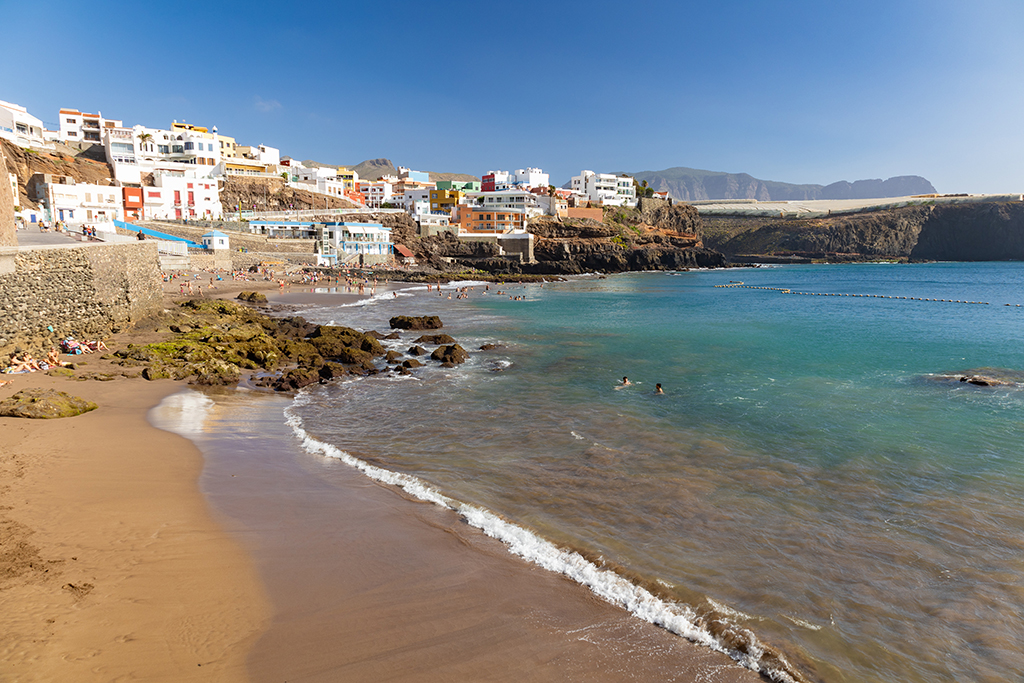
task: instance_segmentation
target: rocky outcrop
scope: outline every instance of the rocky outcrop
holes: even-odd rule
[[[710,217],[705,219],[705,241],[708,246],[724,253],[733,259],[750,255],[848,260],[883,258],[891,259],[976,261],[989,260],[1024,260],[1024,202],[974,202],[958,204],[937,204],[805,220],[793,219],[738,217]]]
[[[15,208],[15,201],[9,183],[0,182],[0,247],[9,246],[17,246],[17,239],[14,222]],[[1,146],[0,149],[0,169],[6,168],[6,160]]]
[[[89,158],[88,153],[79,151],[64,145],[57,144],[58,153],[24,149],[4,139],[0,139],[0,146],[6,159],[7,172],[16,174],[21,204],[25,207],[37,208],[37,203],[33,200],[28,191],[31,177],[37,173],[72,177],[76,182],[103,185],[114,185],[112,168],[106,163]]]
[[[443,327],[443,323],[438,316],[409,316],[401,315],[392,317],[389,321],[389,324],[392,329],[417,330],[428,330],[439,329]]]
[[[94,410],[99,406],[94,403],[68,394],[64,392],[51,389],[29,388],[20,391],[0,402],[0,417],[15,417],[41,419],[50,419],[70,417]]]

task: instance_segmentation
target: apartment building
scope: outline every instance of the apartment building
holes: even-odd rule
[[[503,191],[472,193],[466,193],[466,204],[492,210],[507,209],[521,211],[528,217],[537,216],[543,213],[538,201],[538,196],[527,190],[504,190]]]
[[[605,205],[622,206],[636,206],[634,179],[627,175],[618,176],[611,174],[599,174],[585,169],[579,176],[574,176],[571,181],[571,187],[573,191],[587,196],[591,201]]]
[[[36,173],[31,178],[28,185],[29,193],[41,207],[49,220],[62,221],[71,224],[79,224],[87,222],[107,222],[123,218],[123,199],[122,188],[114,186],[78,183],[70,176]]]
[[[221,163],[220,148],[216,133],[201,127],[175,122],[170,130],[150,128],[138,125],[131,128],[111,127],[103,129],[103,142],[108,160],[114,171],[114,177],[122,183],[139,184],[143,173],[153,173],[159,171],[183,173],[192,172],[199,176],[210,177]]]
[[[457,205],[461,203],[466,195],[464,192],[457,190],[434,189],[429,191],[430,197],[430,209],[432,213],[442,212],[451,215]]]
[[[93,114],[71,109],[59,109],[59,128],[58,139],[63,142],[91,142],[99,144],[103,143],[103,130],[110,128],[122,128],[124,123],[120,120],[105,119],[101,113]]]
[[[392,204],[396,204],[402,201],[396,197],[393,183],[385,181],[359,181],[357,186],[359,191],[365,199],[365,204],[366,208],[381,208],[385,203]]]
[[[459,225],[459,233],[500,233],[521,232],[525,230],[527,215],[523,209],[501,208],[487,208],[470,204],[460,204],[452,221]]]
[[[217,180],[196,175],[187,175],[180,173],[156,172],[154,176],[154,186],[143,187],[145,217],[156,220],[204,219],[209,220],[220,219],[222,214]]]
[[[503,171],[490,171],[481,178],[481,190],[485,192],[492,192],[513,189],[526,189],[540,187],[549,187],[549,174],[544,173],[540,168],[518,169],[511,173]]]
[[[45,138],[44,126],[41,120],[27,112],[25,107],[0,100],[0,136],[8,138],[20,144],[25,144],[21,141],[32,142],[43,142]]]

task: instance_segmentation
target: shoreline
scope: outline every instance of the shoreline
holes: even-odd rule
[[[305,488],[285,497],[297,526],[286,527],[285,542],[304,540],[268,564],[257,547],[270,539],[265,530],[236,527],[218,509],[218,495],[203,484],[215,459],[146,420],[149,409],[185,388],[184,382],[148,382],[140,378],[83,383],[36,373],[16,376],[0,397],[31,386],[49,386],[98,402],[101,409],[75,418],[51,421],[0,419],[0,429],[21,437],[2,465],[18,478],[2,492],[15,543],[38,561],[3,583],[4,631],[0,646],[16,680],[51,680],[74,670],[76,680],[105,680],[125,675],[157,680],[275,680],[304,670],[330,681],[342,669],[349,680],[434,680],[439,666],[466,680],[571,680],[574,672],[602,660],[587,676],[596,680],[624,680],[639,672],[620,669],[621,639],[629,637],[635,662],[655,680],[760,681],[760,677],[724,656],[636,618],[563,577],[513,556],[503,544],[464,524],[456,514],[414,501],[394,488],[375,483],[343,463],[331,463],[330,469],[346,471],[345,493],[337,500],[336,480],[304,514],[321,516],[320,528],[338,539],[325,550],[319,536],[301,533],[299,507],[308,502]],[[234,291],[279,289],[272,282],[226,282],[216,298],[232,298]],[[248,497],[249,512],[259,512],[279,483],[271,478]],[[358,496],[373,503],[367,509],[349,508],[325,521],[323,515]],[[292,444],[293,456],[315,470],[325,464]],[[612,658],[595,655],[593,637],[604,632]],[[257,441],[273,452],[281,434],[269,437],[256,424]],[[142,329],[119,336],[149,342],[164,335]],[[291,402],[291,396],[268,393],[256,400]],[[300,569],[319,572],[314,581],[299,581]],[[309,568],[304,558],[311,553],[323,559]],[[87,371],[104,363],[86,355]],[[534,628],[542,614],[548,627]],[[378,590],[384,575],[390,590]]]

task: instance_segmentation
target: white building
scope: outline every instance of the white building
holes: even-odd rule
[[[336,179],[338,175],[337,168],[323,167],[308,168],[300,165],[293,161],[289,166],[294,180],[301,182],[314,182],[319,179]]]
[[[549,174],[543,173],[541,169],[531,167],[524,169],[518,169],[511,173],[503,171],[490,171],[482,177],[481,186],[484,191],[499,191],[513,189],[528,189],[538,187],[548,188],[549,184]]]
[[[114,171],[115,178],[124,183],[139,184],[143,173],[154,173],[160,171],[183,173],[189,172],[201,177],[211,176],[221,163],[220,143],[215,132],[210,132],[205,128],[175,122],[170,130],[156,129],[138,125],[132,128],[110,127],[103,129],[103,142],[108,160]]]
[[[319,239],[319,261],[325,261],[333,265],[368,266],[392,262],[394,250],[390,228],[377,223],[336,222],[318,225]]]
[[[466,204],[474,208],[479,208],[499,210],[503,209],[524,212],[527,217],[541,215],[543,211],[536,195],[526,190],[512,190],[494,191],[492,192],[471,192],[466,194]]]
[[[226,250],[230,248],[229,236],[223,232],[214,230],[201,236],[203,246],[212,250]]]
[[[8,173],[13,200],[13,204],[16,208],[21,206],[20,196],[17,175],[13,173]]]
[[[123,195],[121,187],[113,186],[78,183],[71,177],[37,173],[30,179],[29,192],[41,206],[48,220],[62,221],[71,224],[80,224],[88,222],[108,222],[123,218]]]
[[[258,161],[263,164],[268,166],[272,165],[275,166],[280,165],[280,153],[279,149],[263,145],[256,146],[238,146],[236,149],[236,155],[244,158]]]
[[[366,199],[366,208],[372,208],[379,209],[386,203],[398,205],[404,204],[404,200],[396,198],[395,194],[394,186],[391,182],[383,181],[360,181],[357,186],[359,191]]]
[[[0,137],[5,137],[19,144],[27,142],[38,143],[43,143],[45,139],[44,132],[44,126],[41,120],[27,112],[26,108],[16,104],[0,101]]]
[[[572,190],[587,196],[593,202],[617,206],[636,206],[634,179],[626,175],[618,176],[611,174],[598,174],[588,170],[583,170],[581,175],[572,177]]]
[[[124,126],[121,120],[104,119],[101,113],[91,114],[72,109],[59,109],[59,128],[58,139],[63,142],[84,142],[103,143],[103,131],[108,128],[120,128]]]
[[[148,218],[155,220],[201,219],[214,220],[221,218],[222,213],[217,180],[193,175],[188,176],[179,173],[157,172],[153,174],[155,186],[143,187],[144,214]]]

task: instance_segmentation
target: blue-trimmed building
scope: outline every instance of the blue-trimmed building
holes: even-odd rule
[[[391,263],[394,258],[394,248],[391,229],[379,223],[345,222],[317,223],[318,241],[318,262],[325,265],[367,266]]]

